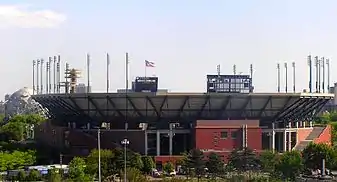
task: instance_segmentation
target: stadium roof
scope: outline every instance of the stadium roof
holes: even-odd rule
[[[33,98],[43,106],[47,108],[52,116],[56,119],[66,121],[76,122],[80,120],[94,121],[98,122],[134,120],[138,122],[153,122],[165,120],[166,121],[190,121],[204,119],[212,120],[221,119],[261,119],[261,121],[270,121],[283,122],[299,120],[311,120],[333,96],[332,94],[310,93],[256,93],[242,94],[220,93],[141,93],[76,93],[74,94],[56,94],[34,95]]]

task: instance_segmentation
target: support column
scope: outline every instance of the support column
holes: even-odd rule
[[[299,128],[299,122],[297,120],[296,124],[296,128]]]
[[[173,153],[173,130],[172,132],[173,125],[171,122],[169,125],[169,155],[172,155]]]
[[[287,134],[286,130],[284,130],[283,135],[284,140],[283,141],[283,151],[286,152],[287,150]]]
[[[155,131],[158,133],[156,133],[157,137],[157,142],[156,146],[157,152],[157,156],[160,156],[160,131],[159,130]]]
[[[306,126],[306,121],[302,121],[303,125],[303,128],[307,127]]]
[[[312,129],[313,126],[313,122],[311,121],[310,120],[309,124]]]
[[[148,135],[147,130],[144,131],[145,137],[144,135],[145,139],[144,137],[145,149],[144,153],[147,157],[148,153]]]
[[[292,149],[291,145],[292,146],[291,136],[292,132],[289,131],[288,134],[288,138],[289,136],[288,141],[289,139],[288,144],[288,151],[291,151]]]
[[[275,123],[272,123],[272,136],[271,134],[272,138],[272,151],[275,151]]]

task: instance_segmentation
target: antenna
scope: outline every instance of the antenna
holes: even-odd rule
[[[315,60],[316,74],[316,93],[320,92],[319,91],[318,81],[319,79],[319,65],[318,56],[315,56]]]
[[[39,78],[40,80],[39,73],[39,69],[40,61],[38,58],[37,62],[36,71],[36,93],[39,94],[40,93],[39,86]]]
[[[33,64],[32,75],[32,82],[33,92],[33,96],[35,93],[35,68],[36,62],[37,61],[33,60]]]
[[[90,91],[90,56],[91,55],[87,54],[87,93],[91,92]]]
[[[307,59],[309,68],[309,93],[312,93],[312,62],[311,55],[309,55]]]
[[[327,80],[328,84],[327,82],[328,92],[330,92],[330,60],[328,59],[326,59],[327,71],[327,78],[328,76]]]
[[[52,62],[52,57],[49,57],[49,93],[52,93],[52,82],[51,80],[52,78],[51,74],[52,70],[51,72],[52,68],[51,70]]]
[[[57,57],[58,70],[57,87],[58,93],[61,93],[61,68],[60,70],[61,66],[61,59],[59,54]]]
[[[324,94],[325,92],[325,59],[326,58],[322,57],[322,64],[321,62],[322,69],[322,90]]]
[[[280,93],[280,65],[281,64],[277,63],[277,81],[278,93]]]
[[[56,93],[56,82],[57,84],[56,79],[56,72],[57,74],[56,67],[56,63],[57,59],[55,55],[54,57],[53,68],[53,81],[54,89],[53,93]]]
[[[49,91],[49,67],[50,69],[49,61],[46,61],[46,80],[45,78],[46,84],[46,92],[48,95]]]
[[[292,62],[293,72],[293,92],[296,93],[296,73],[295,62]]]
[[[287,63],[284,63],[285,71],[285,91],[287,94],[288,88],[288,72]]]

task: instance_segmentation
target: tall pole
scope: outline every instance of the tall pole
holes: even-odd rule
[[[40,61],[38,58],[37,62],[36,71],[36,93],[39,94],[40,93],[39,86],[39,78],[40,80],[39,73],[39,69]]]
[[[33,91],[33,96],[35,93],[35,68],[36,62],[37,61],[33,60],[33,64],[32,77]]]
[[[109,73],[110,59],[108,52],[107,55],[107,64],[106,77],[106,81],[107,81],[106,85],[107,89],[106,87],[106,92],[109,93]]]
[[[90,56],[91,55],[87,54],[87,93],[91,92],[90,91]]]
[[[295,62],[292,62],[293,72],[293,91],[295,94],[296,90],[296,75]]]
[[[41,71],[40,74],[41,79],[40,80],[40,84],[41,94],[43,94],[43,67],[44,61],[45,60],[41,59],[41,63],[40,70]]]
[[[236,73],[236,66],[234,63],[233,68],[233,74],[235,77]],[[233,80],[235,80],[234,87],[234,92],[236,92],[236,86],[237,82],[236,84],[236,78]],[[231,79],[231,81],[232,81],[232,80]],[[231,83],[231,85],[232,85],[232,84]]]
[[[55,55],[54,57],[53,64],[53,87],[54,85],[53,93],[56,93],[56,72],[57,74],[56,67],[56,63],[57,59]]]
[[[326,90],[325,85],[325,59],[326,58],[322,57],[322,64],[321,62],[322,70],[322,90],[324,94],[325,92],[325,88]]]
[[[52,93],[52,82],[51,78],[52,80],[52,74],[51,76],[52,70],[51,72],[52,68],[51,65],[52,67],[52,57],[49,57],[49,93]]]
[[[308,60],[309,72],[309,93],[312,93],[312,63],[311,54],[310,56],[309,54],[308,58],[307,62]]]
[[[253,64],[250,64],[250,78],[251,76],[250,83],[250,92],[253,92]]]
[[[129,104],[128,101],[128,91],[129,87],[128,86],[129,78],[128,74],[129,76],[129,58],[128,53],[126,53],[125,58],[126,69],[125,72],[125,82],[126,96],[125,100],[126,104],[126,108],[125,121],[125,130],[129,129],[128,128],[128,117],[127,117],[129,109],[128,104]]]
[[[280,93],[280,65],[281,64],[277,63],[277,81],[278,93]]]
[[[327,78],[328,76],[327,80],[328,84],[327,82],[328,92],[330,91],[330,60],[328,59],[326,60],[327,70]]]
[[[101,150],[100,144],[101,140],[100,142],[100,129],[99,127],[97,133],[97,137],[98,153],[98,181],[101,182],[101,153],[100,148]]]
[[[316,74],[316,93],[319,93],[319,85],[318,87],[319,83],[318,85],[319,77],[319,63],[318,56],[315,56],[315,60]]]
[[[46,84],[46,93],[49,94],[49,61],[46,61],[46,80],[45,78]]]
[[[288,74],[287,63],[284,63],[285,71],[285,91],[287,94],[288,88]]]
[[[220,84],[221,80],[220,82],[221,78],[221,69],[220,65],[221,64],[217,65],[217,73],[218,79],[217,77],[215,92],[222,92],[222,90],[220,88]]]
[[[60,55],[57,56],[58,70],[58,76],[57,80],[58,84],[57,82],[57,88],[59,94],[61,91],[61,68],[60,70],[61,66],[61,59]]]
[[[318,68],[317,66],[318,72],[318,79],[319,77],[318,81],[318,85],[319,93],[321,93],[321,59],[318,59]]]
[[[126,163],[127,159],[127,145],[125,142],[124,147],[124,182],[127,182],[127,174],[126,169],[127,171],[127,164],[126,166],[127,161]]]

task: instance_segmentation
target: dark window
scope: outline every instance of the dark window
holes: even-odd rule
[[[238,132],[236,131],[232,131],[231,133],[231,137],[232,139],[236,139],[237,137]]]
[[[221,134],[221,139],[227,139],[228,135],[229,134],[225,131],[222,131]]]

